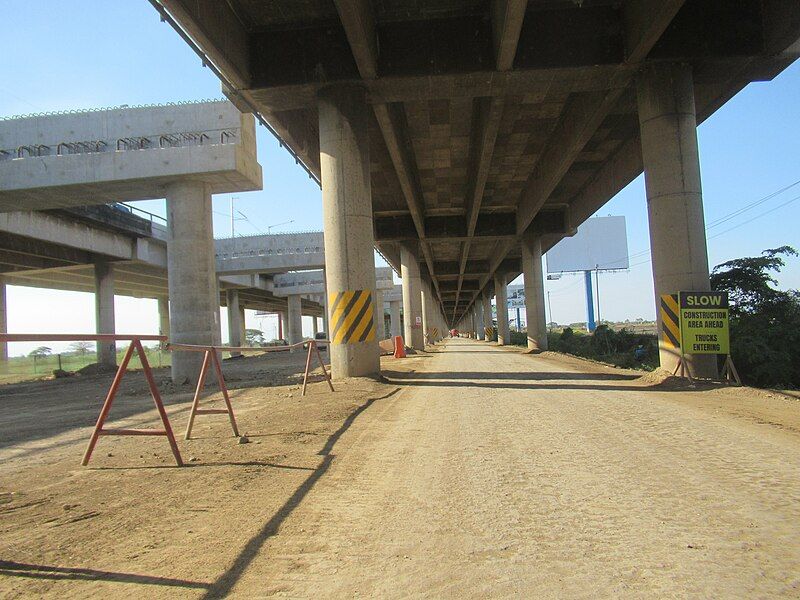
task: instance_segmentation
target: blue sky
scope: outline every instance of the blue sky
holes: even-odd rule
[[[145,0],[0,0],[0,10],[4,16],[4,48],[13,50],[0,54],[0,116],[59,110],[191,100],[221,97],[219,82]],[[751,84],[698,129],[706,221],[710,223],[800,179],[800,64],[795,64],[772,82]],[[249,219],[235,222],[237,234],[254,234],[281,223],[273,231],[322,229],[320,190],[261,126],[257,140],[264,177],[264,191],[236,195],[235,207]],[[800,185],[709,231],[709,258],[711,266],[732,258],[756,254],[767,248],[788,244],[799,246],[800,200],[778,207],[800,195]],[[93,331],[93,297],[88,294],[48,291],[11,287],[9,291],[9,331]],[[632,256],[630,271],[600,275],[601,316],[616,320],[654,317],[655,312],[648,254]],[[629,250],[632,255],[649,249],[644,182],[640,176],[597,213],[627,216]],[[584,294],[581,276],[567,276],[547,283],[555,320],[563,323],[585,319]],[[158,328],[154,301],[117,298],[117,331],[154,331]],[[215,234],[230,234],[229,195],[214,197]],[[781,287],[800,288],[800,261],[792,258],[779,278]],[[147,209],[163,214],[163,201],[140,203]],[[776,210],[729,232],[725,231],[772,209]],[[65,309],[62,315],[54,315],[50,307],[56,302]],[[70,323],[63,323],[63,314],[71,314]],[[258,324],[250,314],[247,326]],[[272,325],[265,323],[268,338]]]

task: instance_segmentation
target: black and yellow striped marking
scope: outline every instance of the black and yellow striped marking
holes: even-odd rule
[[[331,305],[331,341],[335,344],[351,344],[374,341],[375,337],[372,290],[346,290],[334,293],[330,299]]]
[[[485,333],[487,338],[492,338],[494,335],[494,327],[485,327]]]
[[[660,300],[660,310],[662,338],[665,345],[675,348],[681,348],[681,340],[679,318],[678,294],[662,294]]]
[[[435,338],[437,338],[439,334],[438,333],[438,328],[433,328],[432,331],[432,336]]]

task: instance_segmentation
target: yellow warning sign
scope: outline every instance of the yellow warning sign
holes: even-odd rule
[[[375,337],[372,294],[371,290],[345,290],[345,291],[333,293],[330,299],[331,307],[331,342],[335,344],[349,344],[374,341]]]
[[[680,348],[681,344],[681,336],[679,316],[678,294],[663,294],[660,298],[660,313],[661,321],[662,341],[666,346],[674,348]]]
[[[680,292],[679,297],[682,350],[684,354],[730,354],[729,329],[729,308],[727,292]]]

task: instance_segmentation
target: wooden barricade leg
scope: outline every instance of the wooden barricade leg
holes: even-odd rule
[[[199,407],[200,396],[203,389],[209,366],[210,366],[210,351],[206,350],[204,354],[204,359],[202,364],[190,413],[184,438],[186,440],[190,440],[191,433],[196,415]]]
[[[105,400],[81,463],[82,466],[86,466],[90,459],[112,405],[113,401],[132,355],[135,347],[132,340],[119,366]]]
[[[164,431],[169,443],[176,462],[178,466],[183,466],[183,462],[166,412],[156,383],[145,352],[141,343],[138,339],[134,340],[150,391],[164,427]]]
[[[308,345],[308,349],[304,375],[302,391],[301,395],[305,396],[306,392],[308,376],[309,376],[310,366],[312,354],[312,348],[315,344],[309,340]]]
[[[239,437],[239,433],[228,391],[224,378],[218,355],[215,349],[211,351],[212,359],[220,388],[227,408],[227,410],[220,409],[221,412],[227,412],[234,435],[234,436]]]
[[[330,376],[325,366],[319,350],[316,343],[314,341],[313,345],[320,365],[327,382],[329,386],[331,391],[335,391],[332,384]]]

